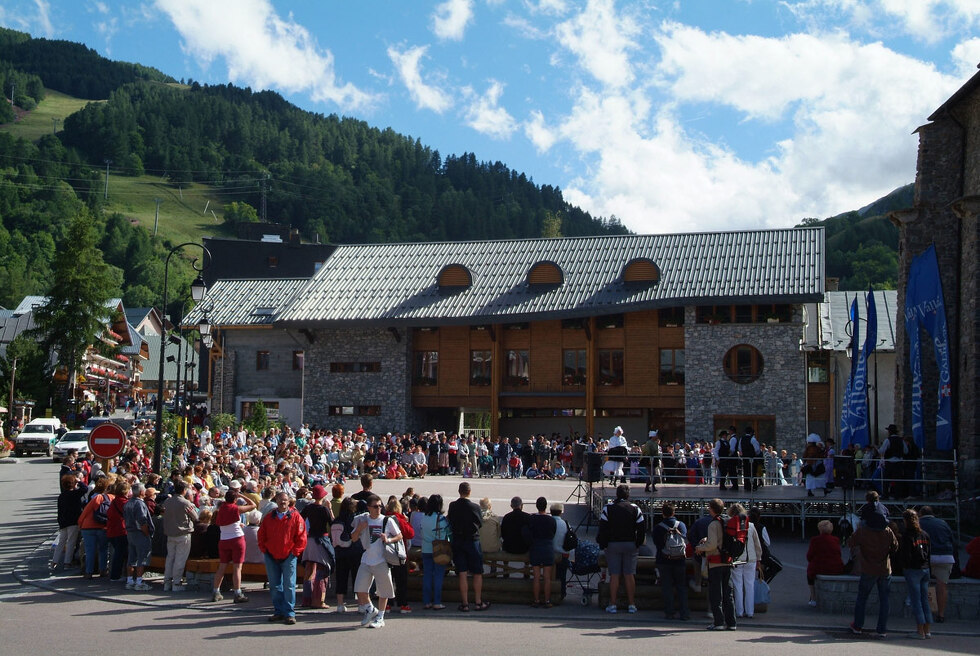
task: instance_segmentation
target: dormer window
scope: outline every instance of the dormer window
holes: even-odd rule
[[[656,264],[648,258],[636,258],[627,263],[623,271],[622,278],[623,282],[640,285],[654,285],[659,281],[660,275],[660,271]]]
[[[460,264],[450,264],[443,268],[438,275],[437,279],[440,289],[448,291],[456,291],[468,288],[472,285],[472,276],[469,270],[464,266]]]
[[[534,264],[528,273],[527,279],[527,283],[532,286],[560,286],[563,282],[563,273],[560,267],[553,262],[548,261],[544,261]]]
[[[252,315],[257,316],[266,317],[273,316],[275,312],[275,308],[271,307],[258,307],[253,310]]]

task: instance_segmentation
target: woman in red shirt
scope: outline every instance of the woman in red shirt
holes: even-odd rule
[[[234,603],[243,603],[249,600],[241,589],[241,568],[245,558],[245,539],[241,516],[255,509],[255,504],[248,498],[240,495],[237,489],[229,489],[225,495],[225,501],[219,506],[213,522],[218,526],[221,533],[219,544],[219,565],[215,574],[212,601],[221,601],[223,597],[220,592],[220,588],[226,568],[230,564]]]
[[[127,532],[123,515],[123,508],[129,498],[131,486],[126,480],[119,479],[109,490],[114,496],[107,515],[106,532],[111,551],[109,574],[110,581],[117,582],[121,580],[128,561],[128,545]]]
[[[844,567],[841,556],[841,547],[839,539],[832,535],[833,525],[829,520],[822,520],[818,525],[819,534],[811,539],[807,555],[808,566],[807,571],[807,578],[810,589],[810,599],[808,603],[812,607],[817,605],[815,597],[815,576],[820,575],[838,575],[843,574]]]

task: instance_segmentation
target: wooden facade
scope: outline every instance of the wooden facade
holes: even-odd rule
[[[612,409],[656,409],[684,411],[684,388],[682,384],[660,383],[660,349],[684,349],[684,328],[673,321],[660,321],[656,309],[566,322],[559,320],[480,326],[443,326],[412,331],[414,352],[437,352],[438,374],[436,381],[412,385],[412,405],[419,408],[468,407],[488,408],[491,420],[491,434],[498,435],[501,410],[515,408],[570,409],[583,410],[587,434],[593,434],[596,412]],[[507,354],[511,351],[527,351],[527,383],[515,383],[507,371]],[[600,355],[612,359],[620,357],[617,352],[622,352],[622,382],[609,382],[600,376]],[[473,351],[491,352],[490,379],[470,380]],[[585,354],[585,379],[565,375],[565,353],[569,350]],[[666,311],[665,316],[677,317],[677,312]]]

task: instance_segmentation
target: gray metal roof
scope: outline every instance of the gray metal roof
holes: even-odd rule
[[[149,351],[149,358],[143,362],[142,380],[149,381],[158,380],[161,336],[145,335],[141,338],[147,343]],[[175,357],[175,362],[164,362],[164,377],[166,381],[177,381],[178,364],[176,360],[178,353],[178,344],[168,344],[165,357],[171,355]],[[196,368],[198,361],[198,354],[193,348],[193,344],[181,338],[182,344],[180,350],[181,359],[185,362],[195,362],[195,368],[191,380],[197,380],[198,374]]]
[[[214,326],[251,326],[272,324],[276,313],[282,310],[300,289],[307,283],[310,279],[224,279],[216,281],[208,290],[206,298],[184,317],[181,325],[192,326],[199,324],[207,308],[208,320]]]
[[[821,300],[825,287],[823,228],[656,235],[642,235],[491,241],[360,245],[339,246],[314,277],[276,318],[276,325],[309,325],[356,322],[412,325],[508,321],[597,315],[679,305],[705,305],[720,302],[804,302]],[[635,258],[649,258],[660,268],[660,283],[647,287],[621,281],[624,266]],[[525,282],[530,267],[541,261],[555,262],[562,270],[565,280],[559,287],[533,288]],[[473,282],[469,288],[449,293],[439,290],[436,277],[446,264],[461,264],[471,271]]]
[[[834,351],[847,351],[850,344],[849,324],[850,320],[850,307],[853,300],[857,297],[860,317],[858,333],[859,344],[864,345],[867,325],[866,292],[844,291],[826,292],[823,303],[806,305],[808,318],[803,347]],[[897,290],[892,290],[874,291],[877,319],[878,351],[894,351],[896,326],[898,319]]]

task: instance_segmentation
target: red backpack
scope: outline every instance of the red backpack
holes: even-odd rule
[[[723,520],[720,516],[718,520],[723,522],[723,534],[722,543],[719,553],[722,558],[722,562],[731,562],[740,558],[744,552],[747,538],[748,528],[748,518],[744,515],[739,515]]]

